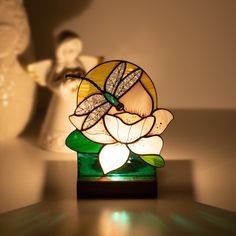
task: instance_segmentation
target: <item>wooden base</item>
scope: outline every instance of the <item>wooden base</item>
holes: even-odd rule
[[[153,180],[149,180],[115,181],[92,181],[78,180],[77,183],[77,197],[80,198],[157,198],[157,181],[158,180],[154,179]]]

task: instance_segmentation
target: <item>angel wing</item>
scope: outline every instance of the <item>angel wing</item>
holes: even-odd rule
[[[142,69],[136,69],[127,75],[119,84],[115,92],[115,97],[118,98],[119,98],[130,89],[131,89],[132,86],[137,83],[140,78],[141,78],[142,74]]]
[[[156,121],[152,129],[149,134],[150,135],[158,135],[162,133],[166,128],[173,118],[174,118],[172,113],[170,111],[163,109],[158,109],[160,110],[156,110],[152,115],[156,118]]]
[[[81,102],[77,107],[75,113],[77,115],[85,115],[87,114],[97,107],[107,102],[107,101],[103,95],[101,94],[93,94]]]
[[[83,131],[84,130],[88,129],[97,123],[106,113],[111,107],[112,105],[108,102],[106,102],[106,103],[100,106],[99,106],[92,111],[87,117],[84,122],[82,126]]]
[[[46,78],[51,68],[53,63],[51,59],[47,59],[45,60],[44,60],[27,65],[27,71],[34,81],[35,80],[39,85],[43,86],[46,86]]]
[[[126,66],[125,62],[121,62],[115,67],[106,80],[105,85],[105,91],[111,93],[109,94],[114,94],[115,90],[116,89],[118,84],[123,76],[123,75],[125,71]]]

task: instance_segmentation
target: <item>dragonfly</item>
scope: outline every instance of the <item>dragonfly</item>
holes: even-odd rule
[[[75,111],[75,115],[80,116],[85,115],[89,115],[85,119],[82,126],[82,130],[86,130],[90,128],[100,121],[107,113],[113,105],[118,111],[124,110],[124,104],[119,101],[120,97],[129,91],[139,80],[142,76],[143,70],[139,68],[136,69],[124,76],[125,71],[126,67],[126,62],[120,62],[111,72],[107,77],[104,85],[104,89],[102,89],[93,81],[85,77],[81,77],[77,75],[72,74],[68,74],[64,77],[69,78],[79,78],[87,81],[97,88],[100,93],[93,94],[82,101],[77,107]]]

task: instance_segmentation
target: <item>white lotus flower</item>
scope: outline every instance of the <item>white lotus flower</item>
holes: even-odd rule
[[[113,106],[109,111],[100,121],[90,128],[86,130],[82,130],[83,123],[88,115],[76,115],[76,113],[70,117],[70,120],[75,127],[82,132],[84,136],[93,141],[98,143],[105,144],[99,152],[99,160],[104,173],[105,174],[117,169],[124,165],[128,160],[130,152],[132,152],[138,155],[159,155],[164,142],[159,135],[161,134],[173,118],[173,116],[169,111],[162,109],[153,110],[153,101],[150,95],[140,82],[138,82],[126,93],[118,100],[124,104],[124,112],[119,112]]]
[[[142,118],[136,114],[126,113],[122,113],[114,115],[107,115],[95,125],[89,129],[82,132],[86,137],[95,142],[105,144],[100,151],[99,156],[99,161],[103,170],[104,174],[106,174],[123,166],[127,161],[129,157],[130,151],[139,155],[146,155],[150,154],[155,155],[159,155],[164,142],[159,135],[173,118],[172,114],[166,110],[162,109],[160,110],[156,110],[152,115]],[[71,115],[70,119],[77,129],[81,130],[81,128],[86,116],[81,116]]]

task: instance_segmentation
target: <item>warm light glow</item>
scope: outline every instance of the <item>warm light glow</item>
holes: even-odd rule
[[[104,210],[101,215],[99,219],[99,228],[101,235],[106,236],[114,235],[115,236],[129,236],[130,234],[131,219],[131,214],[126,211],[118,211]]]
[[[145,136],[151,129],[153,125],[155,120],[154,117],[149,117],[142,119],[135,123],[130,125],[125,124],[121,119],[114,116],[108,115],[106,115],[104,119],[105,120],[105,124],[109,133],[116,139],[116,141],[124,143],[130,143],[135,141],[141,137]]]
[[[114,144],[112,144],[104,146],[99,154],[100,158],[99,158],[101,166],[102,166],[104,174],[105,174],[122,166],[127,160],[129,155],[129,151],[127,147],[124,144],[118,143]]]

